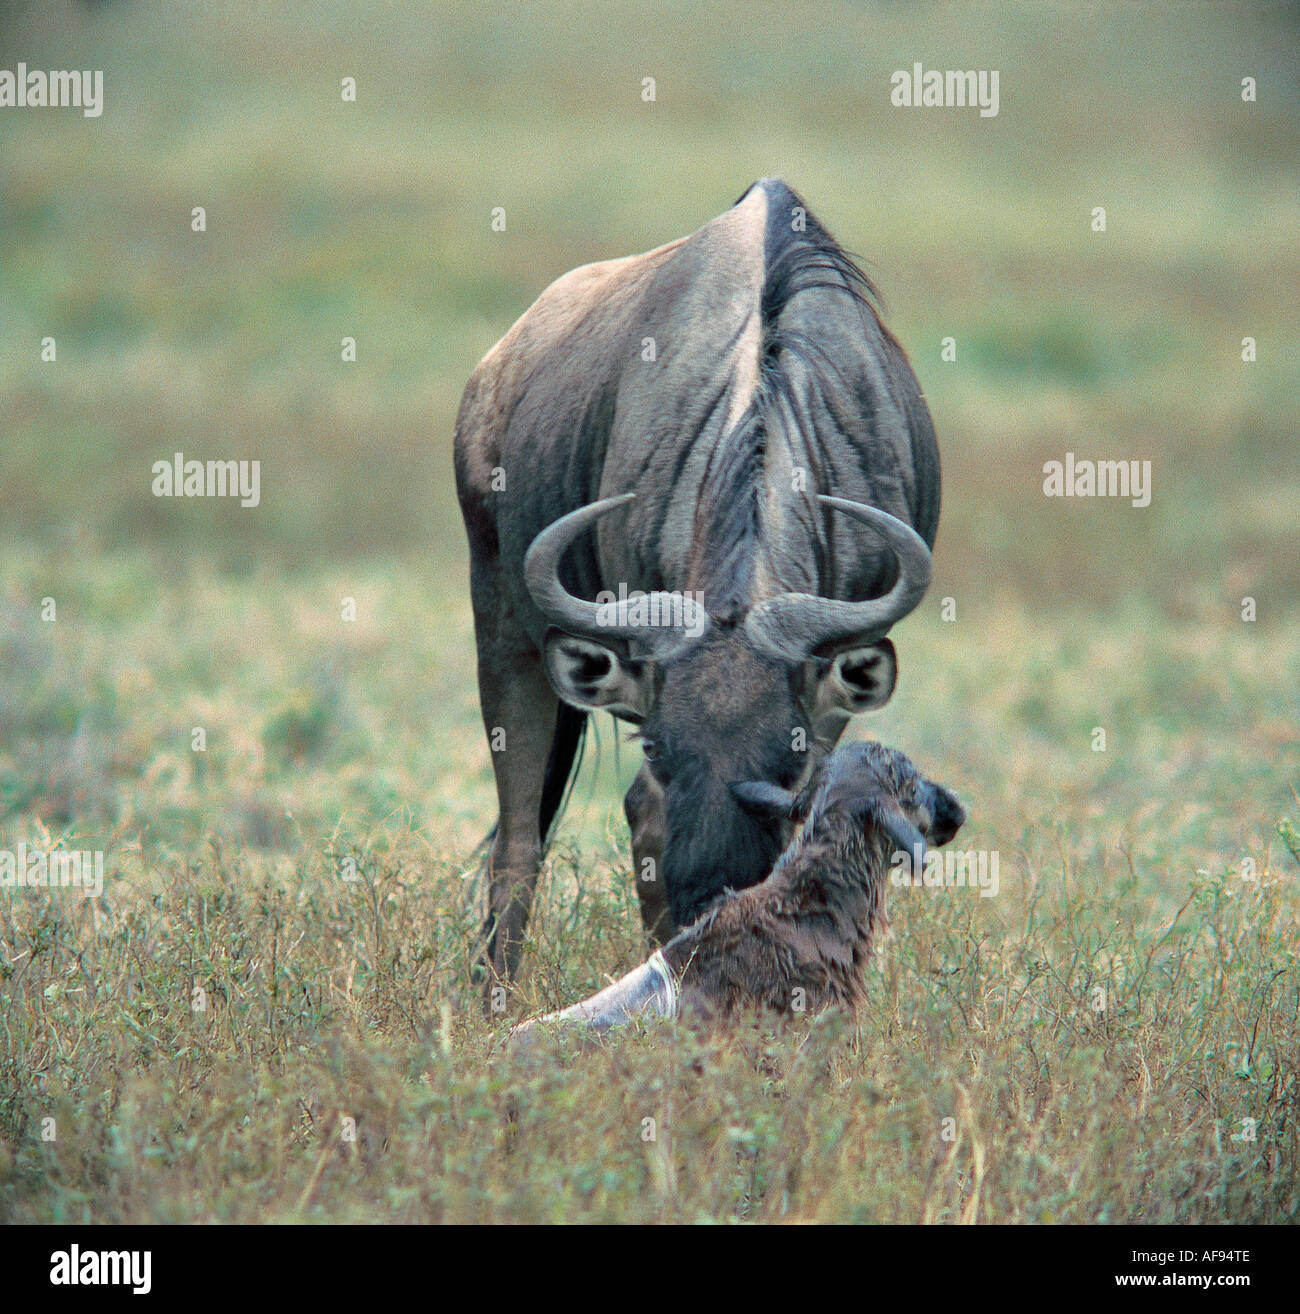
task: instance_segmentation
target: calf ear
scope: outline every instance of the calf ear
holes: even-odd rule
[[[880,807],[876,815],[877,822],[895,847],[895,853],[891,855],[891,863],[898,853],[907,854],[913,875],[918,875],[924,866],[927,850],[926,840],[919,830],[891,803]]]
[[[934,796],[932,810],[933,820],[929,828],[929,839],[936,846],[943,845],[952,839],[966,820],[965,808],[951,791],[941,785],[931,784]]]
[[[788,819],[794,816],[798,800],[796,795],[774,784],[759,781],[733,782],[730,787],[732,794],[744,808],[759,815]]]
[[[544,660],[548,676],[557,693],[565,702],[584,710],[604,710],[624,719],[640,723],[648,714],[653,674],[650,662],[644,658],[626,659],[612,648],[590,639],[575,637],[552,627],[544,639]]]
[[[844,649],[829,659],[814,659],[813,665],[816,688],[813,696],[812,717],[814,725],[825,726],[836,736],[851,715],[884,706],[892,695],[897,679],[896,653],[891,640],[883,639],[874,643]]]

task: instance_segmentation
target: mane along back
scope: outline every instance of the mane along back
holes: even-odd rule
[[[879,365],[893,381],[892,351],[899,351],[878,319],[879,292],[851,255],[840,246],[793,190],[778,180],[760,180],[738,200],[737,205],[757,187],[768,199],[764,241],[757,385],[746,409],[718,442],[706,471],[697,506],[692,576],[704,586],[710,616],[723,623],[738,619],[758,597],[755,574],[764,543],[762,516],[770,480],[769,457],[772,444],[782,442],[789,454],[785,460],[808,470],[810,490],[836,487],[826,467],[827,418],[835,416],[861,419],[863,428],[845,435],[849,447],[860,447],[873,429],[877,403],[870,390],[845,372],[843,338],[820,339],[806,331],[807,316],[787,314],[796,300],[821,291],[845,299],[862,323],[862,336],[851,344],[856,355],[875,340],[887,346]],[[813,576],[823,579],[827,572],[826,545],[804,513],[814,559]],[[807,416],[809,380],[818,395],[833,403],[812,423]]]

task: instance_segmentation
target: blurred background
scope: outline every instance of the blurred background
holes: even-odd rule
[[[131,843],[187,843],[214,829],[272,849],[354,817],[406,816],[462,860],[495,810],[477,712],[463,542],[449,459],[455,407],[472,366],[548,283],[574,265],[649,248],[697,229],[761,175],[783,175],[871,273],[925,389],[943,450],[945,502],[930,600],[899,632],[903,684],[872,732],[949,765],[931,772],[975,795],[990,838],[1047,844],[1062,815],[1105,819],[1084,843],[1106,851],[1126,827],[1179,866],[1267,837],[1295,782],[1300,583],[1295,292],[1300,285],[1295,5],[829,3],[811,6],[675,3],[407,4],[4,1],[0,67],[103,69],[103,117],[66,109],[0,109],[0,826],[90,829]],[[261,505],[153,497],[149,467],[174,454],[261,461]],[[1152,461],[1152,505],[1044,498],[1042,464],[1065,455]],[[1001,113],[891,107],[889,74],[913,65],[1000,70]],[[616,797],[607,753],[591,784],[588,835],[622,843],[607,823]],[[1108,755],[1090,751],[1093,726],[1111,727]],[[211,731],[206,758],[189,749],[195,724]],[[59,602],[55,631],[38,614],[43,596]],[[359,599],[358,621],[339,623],[345,596]],[[957,599],[957,623],[938,620],[942,597]],[[1240,99],[1245,76],[1258,79],[1258,103]],[[206,208],[207,232],[191,232],[192,207]],[[356,363],[340,360],[341,338],[356,338]]]

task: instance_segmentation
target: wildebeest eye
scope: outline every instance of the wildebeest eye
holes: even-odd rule
[[[660,755],[659,747],[656,741],[646,738],[641,738],[641,744],[646,761],[650,762],[654,762],[658,760]]]

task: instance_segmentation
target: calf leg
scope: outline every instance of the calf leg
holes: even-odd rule
[[[644,929],[652,944],[660,948],[676,933],[662,874],[662,857],[666,831],[662,790],[644,763],[625,796],[624,805],[631,836],[636,886]]]

